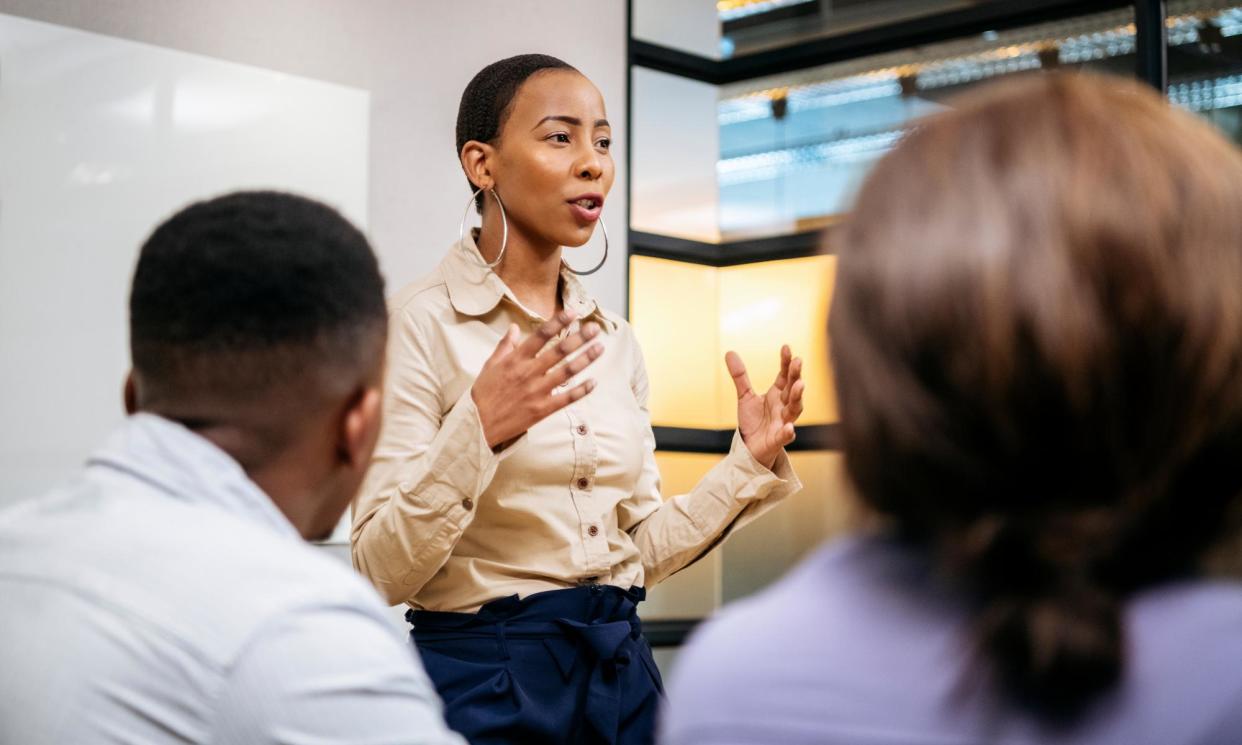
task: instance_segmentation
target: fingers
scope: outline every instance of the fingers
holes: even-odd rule
[[[596,342],[586,348],[584,352],[555,367],[546,374],[543,383],[543,390],[548,391],[556,386],[566,384],[573,378],[584,370],[602,355],[604,350],[602,343]]]
[[[578,400],[585,396],[594,390],[596,383],[594,379],[589,379],[572,388],[568,389],[562,393],[551,396],[549,400],[550,404],[549,414],[553,413]]]
[[[789,389],[789,399],[782,409],[782,418],[790,427],[799,418],[803,411],[803,395],[805,388],[805,381],[799,379],[792,384]]]
[[[773,385],[779,390],[785,391],[790,371],[791,357],[791,348],[786,344],[781,347],[780,356],[781,361],[779,372]]]
[[[730,351],[726,353],[725,362],[729,372],[733,380],[739,400],[743,398],[748,394],[752,392],[751,384],[744,364],[739,355],[735,351]]]
[[[782,404],[788,404],[790,399],[790,394],[794,384],[801,380],[802,370],[802,362],[801,358],[793,358],[788,367],[787,375],[785,375],[784,386],[778,386],[781,390],[781,398]]]
[[[598,324],[592,322],[582,325],[576,333],[567,336],[559,342],[544,349],[535,359],[534,372],[540,374],[546,372],[599,334],[600,328]],[[598,347],[598,351],[592,359],[597,358],[602,351],[602,344],[598,342],[591,345],[591,349]]]
[[[533,359],[546,346],[548,342],[557,336],[562,330],[570,325],[576,317],[573,311],[566,309],[555,314],[552,319],[543,323],[516,348],[522,359]]]

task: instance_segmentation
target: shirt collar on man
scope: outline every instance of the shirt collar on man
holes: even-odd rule
[[[235,460],[208,440],[173,421],[152,414],[140,413],[130,417],[88,461],[88,465],[114,469],[157,488],[173,498],[189,503],[208,504],[252,522],[264,525],[278,533],[300,538],[297,530],[264,492],[247,475]]]
[[[457,312],[471,316],[480,316],[490,312],[505,298],[532,319],[544,320],[521,304],[496,273],[482,264],[482,260],[472,236],[468,234],[463,240],[455,243],[441,264],[451,303]],[[563,292],[562,300],[565,307],[574,311],[579,319],[597,321],[605,330],[612,331],[617,327],[602,311],[594,299],[590,297],[577,277],[562,264],[560,275]]]

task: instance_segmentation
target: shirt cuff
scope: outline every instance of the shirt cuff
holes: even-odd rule
[[[756,460],[744,441],[739,431],[735,430],[729,452],[722,463],[730,472],[730,480],[736,485],[734,493],[739,502],[782,499],[801,490],[802,483],[792,468],[787,452],[782,448],[771,469]]]
[[[775,507],[785,498],[801,490],[802,484],[792,468],[787,454],[783,449],[770,470],[754,458],[739,434],[735,431],[730,451],[699,483],[691,494],[676,498],[699,532],[704,545],[691,560],[681,562],[672,571],[692,562],[717,546],[737,530],[755,520]],[[666,572],[657,581],[672,572]]]

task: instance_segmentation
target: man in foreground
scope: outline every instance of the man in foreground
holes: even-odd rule
[[[304,543],[331,533],[365,473],[378,432],[386,321],[382,279],[367,240],[334,210],[286,193],[236,193],[190,206],[157,228],[142,248],[129,300],[133,370],[124,388],[128,418],[71,482],[50,494],[0,513],[0,743],[462,743],[443,723],[440,703],[419,664],[391,626],[374,591],[347,568]]]

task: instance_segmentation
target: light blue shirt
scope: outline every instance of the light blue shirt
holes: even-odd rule
[[[1177,582],[1150,589],[1131,599],[1125,610],[1126,662],[1120,685],[1097,702],[1075,726],[1059,730],[996,696],[972,656],[969,605],[935,576],[919,555],[886,539],[849,538],[828,545],[763,594],[730,606],[693,637],[674,665],[660,740],[664,745],[1184,745],[1239,745],[1242,741],[1242,583],[1204,580]]]
[[[463,743],[442,721],[442,705],[414,653],[388,621],[375,591],[346,567],[305,543],[279,510],[230,457],[203,438],[168,420],[141,414],[129,419],[70,484],[46,496],[0,512],[0,743],[247,743],[331,744]]]

